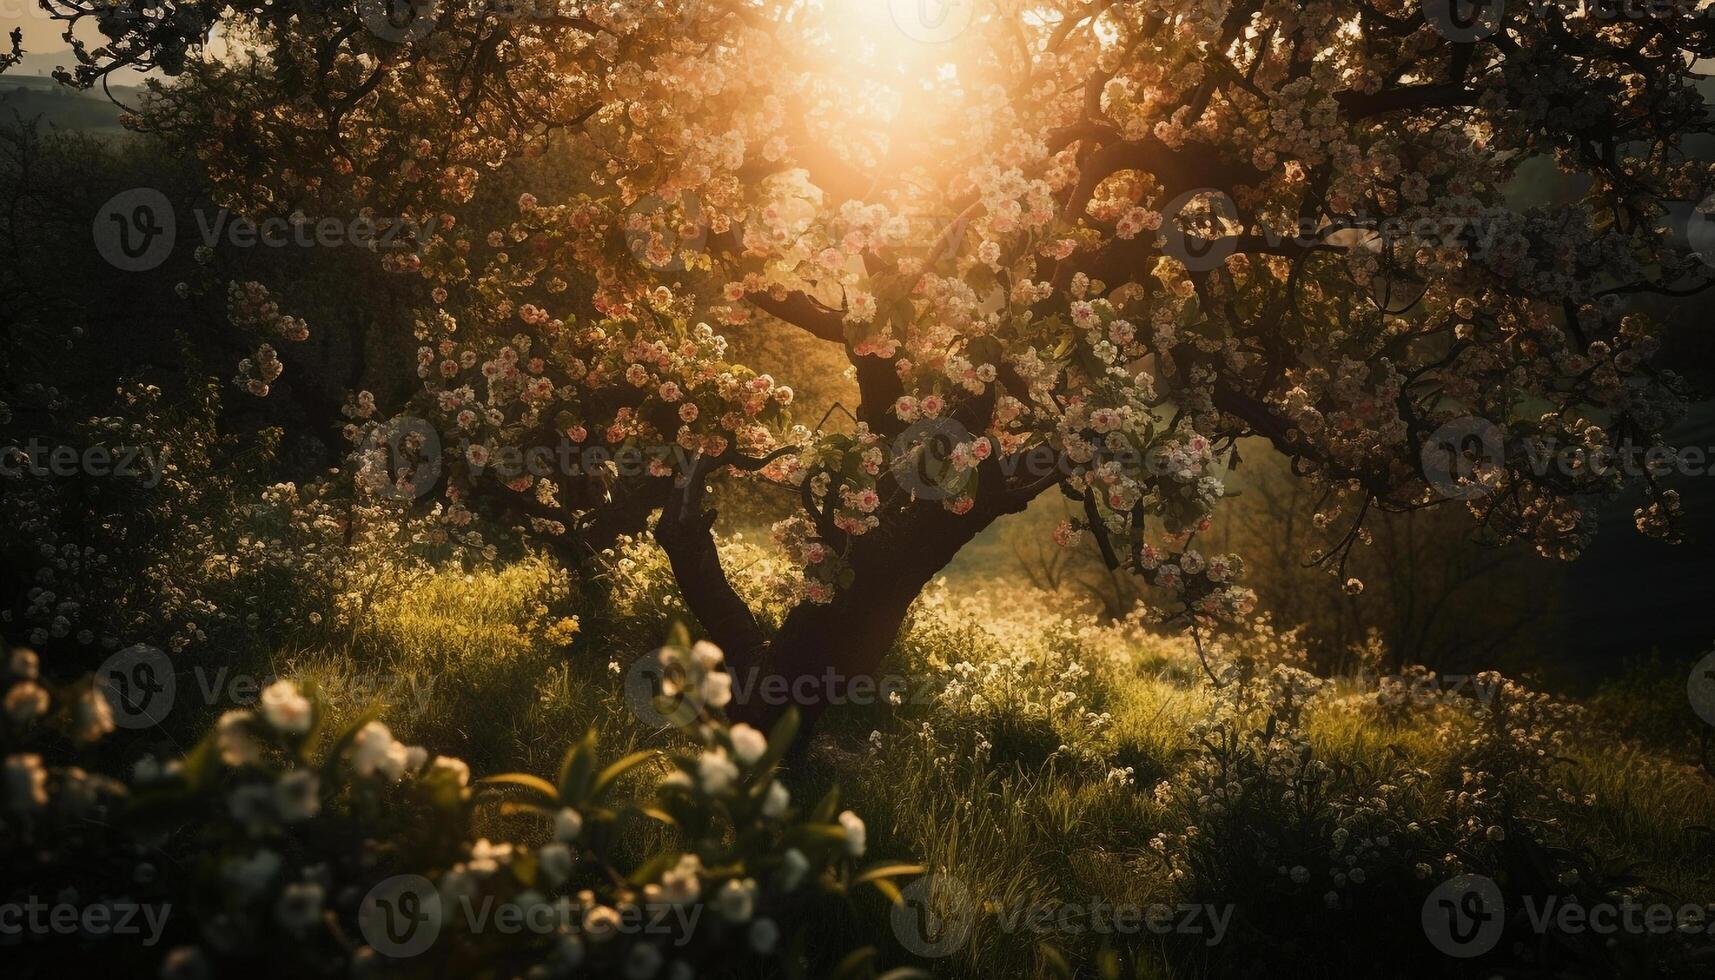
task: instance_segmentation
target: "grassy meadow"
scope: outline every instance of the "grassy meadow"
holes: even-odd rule
[[[965,888],[966,939],[920,956],[901,946],[892,906],[877,893],[810,929],[949,977],[1088,975],[1151,977],[1247,976],[1259,961],[1332,977],[1365,974],[1458,975],[1472,965],[1438,955],[1425,939],[1419,910],[1432,887],[1458,873],[1487,873],[1511,892],[1707,902],[1715,899],[1715,794],[1695,755],[1696,718],[1641,674],[1596,695],[1602,710],[1552,698],[1515,679],[1381,672],[1381,650],[1356,651],[1359,671],[1327,681],[1305,674],[1299,639],[1263,620],[1199,655],[1187,638],[1158,636],[1137,620],[1095,625],[1062,597],[967,577],[940,584],[919,601],[887,664],[901,697],[837,708],[782,777],[797,798],[814,798],[835,784],[868,821],[871,851],[917,862]],[[397,735],[464,758],[477,774],[510,768],[549,776],[569,739],[594,726],[608,757],[684,743],[679,731],[639,720],[624,691],[626,671],[685,615],[654,546],[634,544],[612,564],[614,602],[580,604],[580,589],[545,562],[522,562],[494,572],[430,572],[373,601],[342,639],[283,651],[263,669],[329,694],[336,717],[355,720],[373,692]],[[1707,938],[1682,922],[1673,934],[1591,943],[1534,934],[1516,912],[1500,955],[1562,975],[1607,975],[1687,968],[1708,950]],[[1101,908],[1232,907],[1217,943],[1208,917],[1160,935],[1146,928],[1094,930]],[[770,560],[741,540],[727,543],[727,560],[758,607],[769,608]],[[1648,742],[1611,723],[1629,713],[1655,720]]]

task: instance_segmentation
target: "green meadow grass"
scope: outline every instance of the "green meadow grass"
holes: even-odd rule
[[[1042,903],[1173,904],[1180,892],[1149,843],[1157,833],[1181,831],[1186,818],[1155,797],[1155,783],[1178,776],[1192,748],[1187,733],[1211,712],[1211,691],[1182,646],[1120,626],[1080,632],[1023,601],[977,595],[963,607],[938,598],[914,615],[886,667],[909,677],[1010,662],[1018,683],[975,714],[935,702],[852,706],[831,711],[810,750],[787,775],[796,800],[811,800],[834,784],[869,823],[872,855],[916,861],[963,881],[982,903],[970,940],[950,956],[917,962],[939,976],[974,978],[1063,975],[1173,977],[1248,975],[1243,958],[1269,948],[1290,958],[1342,940],[1341,928],[1366,931],[1352,942],[1399,950],[1399,975],[1417,975],[1435,962],[1416,918],[1422,894],[1385,896],[1374,905],[1316,919],[1313,934],[1271,936],[1265,919],[1234,949],[1210,949],[1198,937],[1102,936],[1005,928],[1005,912]],[[506,770],[551,773],[566,745],[594,726],[606,756],[677,743],[678,733],[644,725],[628,709],[620,687],[623,671],[657,644],[660,627],[679,613],[670,588],[632,589],[623,609],[579,610],[577,633],[546,634],[553,574],[543,562],[521,562],[496,572],[432,575],[401,595],[380,597],[345,642],[279,654],[273,668],[323,691],[362,689],[365,677],[390,679],[379,708],[399,737],[466,759],[477,774]],[[1715,898],[1715,797],[1709,777],[1685,754],[1592,724],[1572,733],[1565,759],[1553,767],[1558,790],[1590,803],[1575,823],[1557,816],[1544,832],[1667,894],[1702,903]],[[1425,772],[1428,787],[1457,786],[1464,763],[1443,731],[1447,708],[1381,718],[1365,706],[1363,688],[1344,682],[1310,712],[1305,734],[1317,758],[1364,771],[1401,763]],[[915,962],[895,941],[887,902],[866,894],[850,916],[819,923],[813,933],[834,942],[878,945],[888,964]],[[1044,697],[1058,682],[1049,674],[1073,659],[1094,664],[1088,677],[1067,683],[1111,718],[1095,733],[1041,714],[1030,690],[1039,681]],[[1251,880],[1199,881],[1200,892],[1272,909]],[[330,706],[343,724],[372,705],[344,697]],[[970,608],[1011,609],[1000,621],[970,622]],[[1444,816],[1437,793],[1422,794],[1423,818]],[[660,844],[653,836],[634,842],[640,854]],[[1344,968],[1335,956],[1326,960],[1329,976]]]

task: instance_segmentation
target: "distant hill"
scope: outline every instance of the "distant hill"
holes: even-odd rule
[[[79,91],[44,75],[22,74],[15,70],[0,75],[0,119],[10,121],[14,114],[26,120],[40,118],[44,125],[83,131],[121,133],[119,121],[123,111],[100,90]],[[129,86],[110,86],[112,96],[129,105],[138,105],[145,93],[141,88]]]

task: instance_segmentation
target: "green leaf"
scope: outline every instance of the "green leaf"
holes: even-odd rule
[[[1098,973],[1102,980],[1120,980],[1122,966],[1119,952],[1104,942],[1103,946],[1098,953],[1096,959]]]
[[[769,773],[784,755],[797,735],[800,725],[800,717],[798,709],[794,706],[789,708],[775,724],[769,735],[767,748],[764,754],[757,762],[756,772]]]
[[[220,761],[215,745],[215,735],[212,730],[184,757],[181,776],[186,787],[193,793],[202,790],[211,778]]]
[[[1070,980],[1074,980],[1074,974],[1069,963],[1063,954],[1054,946],[1047,943],[1039,943],[1037,950],[1053,975]]]
[[[830,788],[815,808],[810,819],[818,823],[828,823],[834,820],[839,801],[839,788],[835,786]]]
[[[893,862],[876,864],[865,870],[855,879],[857,883],[906,875],[923,875],[928,869],[922,865]]]
[[[846,838],[845,829],[838,824],[822,822],[824,823],[807,823],[796,828],[787,836],[802,839],[806,842],[814,841],[818,843],[843,845]]]
[[[867,882],[886,896],[892,905],[903,907],[904,903],[902,894],[898,887],[889,880],[884,878],[879,878]]]
[[[660,755],[659,750],[641,750],[629,754],[616,762],[604,768],[596,778],[592,791],[592,797],[601,799],[609,788],[625,773]]]
[[[681,857],[677,850],[669,850],[656,855],[637,868],[627,879],[634,886],[642,886],[653,881],[667,870],[675,866]]]
[[[689,649],[693,642],[688,629],[682,621],[675,621],[670,630],[666,645],[683,649]]]
[[[497,786],[512,786],[526,789],[541,795],[550,801],[557,801],[558,797],[553,786],[539,777],[527,773],[515,772],[485,777],[478,780],[479,783]]]
[[[568,805],[577,805],[583,802],[589,793],[589,785],[596,761],[597,733],[592,726],[578,744],[569,749],[562,762],[558,779],[558,798]]]

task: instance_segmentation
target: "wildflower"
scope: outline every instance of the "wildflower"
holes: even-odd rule
[[[25,812],[39,808],[49,802],[46,790],[47,775],[40,756],[36,754],[15,754],[7,757],[5,765],[5,781],[8,806],[14,811]]]
[[[619,912],[611,907],[596,905],[586,910],[583,919],[582,932],[595,942],[602,942],[616,935],[621,925],[621,917]]]
[[[767,746],[765,736],[755,728],[745,723],[740,723],[731,727],[729,734],[734,752],[745,765],[752,765],[765,753]]]
[[[759,918],[752,923],[747,935],[750,947],[759,954],[768,955],[774,950],[780,935],[778,927],[770,918]]]
[[[570,807],[564,807],[555,815],[554,837],[555,841],[568,843],[575,842],[580,835],[583,827],[583,818],[577,810]]]
[[[701,893],[701,884],[698,876],[702,870],[700,859],[694,854],[682,854],[676,865],[663,874],[661,886],[663,899],[673,904],[685,904],[696,901]]]
[[[479,874],[491,874],[498,870],[500,865],[511,860],[513,848],[510,843],[495,844],[484,838],[479,838],[471,847],[470,859],[467,865],[470,870]]]
[[[555,842],[543,846],[537,853],[538,868],[547,880],[549,886],[557,886],[570,876],[574,863],[570,848],[565,843]]]
[[[311,704],[292,681],[281,679],[261,691],[260,702],[263,717],[272,728],[285,734],[298,735],[307,732],[310,726],[312,713]]]
[[[6,694],[4,700],[4,712],[14,725],[23,726],[35,721],[47,712],[50,702],[47,691],[32,681],[27,680],[13,686]]]
[[[761,811],[764,816],[771,819],[781,819],[785,814],[789,806],[790,799],[789,792],[783,784],[776,780],[769,783],[764,795]]]
[[[12,651],[8,665],[8,671],[14,678],[24,680],[36,680],[39,675],[39,658],[35,652],[27,648],[17,648]]]
[[[231,710],[224,713],[217,722],[215,735],[217,749],[224,764],[233,767],[259,762],[261,757],[261,747],[252,736],[250,726],[253,717],[249,711]]]
[[[299,769],[284,773],[275,784],[273,791],[273,803],[283,821],[294,822],[314,817],[320,810],[319,776],[312,770]]]
[[[706,641],[698,641],[692,648],[687,659],[679,649],[663,648],[657,653],[661,664],[667,669],[662,680],[662,694],[669,698],[686,697],[694,706],[725,707],[731,700],[732,676],[718,669],[724,661],[724,655],[719,647]]]
[[[406,747],[392,737],[390,730],[381,722],[371,721],[359,731],[354,742],[351,758],[352,769],[360,776],[369,776],[379,774],[393,782],[402,776],[406,766]]]
[[[321,916],[324,894],[321,885],[311,882],[291,883],[284,889],[276,904],[275,911],[276,921],[289,932],[301,933],[319,920]]]
[[[212,974],[206,957],[197,946],[181,946],[170,951],[164,959],[161,969],[162,980],[202,980]]]
[[[629,950],[624,967],[624,973],[628,980],[647,980],[655,975],[662,965],[664,958],[657,947],[649,943],[638,943]]]
[[[727,792],[738,777],[738,769],[728,757],[723,749],[716,749],[703,752],[698,761],[698,779],[703,792],[713,795]]]
[[[229,814],[253,836],[261,835],[273,822],[273,794],[270,787],[260,784],[248,784],[235,789],[228,798]]]
[[[232,888],[235,895],[242,902],[246,902],[255,896],[275,877],[281,866],[281,857],[272,850],[260,849],[250,856],[228,858],[222,869],[222,876]]]
[[[73,708],[72,731],[74,740],[85,743],[92,743],[115,729],[111,707],[104,695],[94,687],[90,687],[76,701]]]
[[[730,921],[740,923],[748,921],[754,913],[758,889],[754,879],[737,880],[733,879],[725,883],[717,894],[716,902],[717,908],[724,917]]]
[[[793,891],[802,883],[810,868],[807,858],[796,848],[790,848],[784,853],[779,875],[780,888],[787,892]]]
[[[866,843],[866,827],[861,818],[851,811],[847,810],[839,814],[837,819],[845,832],[845,844],[847,852],[854,857],[861,857],[865,851]]]
[[[457,758],[445,756],[436,756],[431,765],[430,774],[443,773],[450,777],[456,785],[462,787],[468,785],[470,777],[469,765]]]

